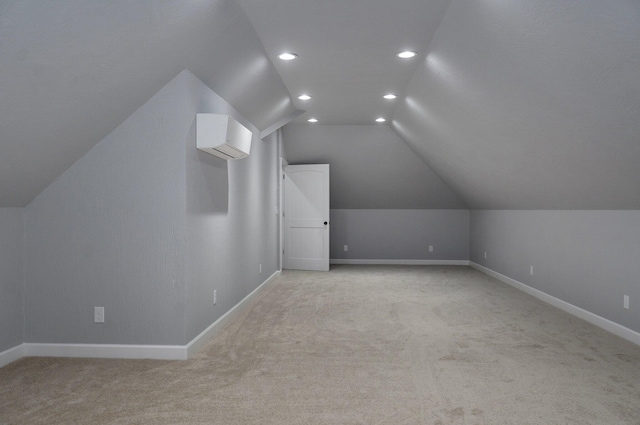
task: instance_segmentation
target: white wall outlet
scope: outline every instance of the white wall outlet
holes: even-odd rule
[[[533,275],[533,266],[530,266],[530,275]]]
[[[624,295],[623,298],[623,306],[625,309],[629,309],[629,297],[628,295]]]
[[[104,307],[100,306],[100,307],[95,306],[97,307],[94,307],[94,323],[104,323],[105,321],[105,316]]]
[[[262,264],[259,264],[259,274],[262,274]]]
[[[484,251],[484,256],[485,260],[487,257],[487,253],[488,252]]]
[[[347,252],[348,250],[348,245],[344,245],[344,252]]]
[[[429,245],[428,250],[429,252],[433,252],[434,248],[433,245]]]
[[[217,301],[217,290],[214,290],[213,293],[213,304],[216,305]]]

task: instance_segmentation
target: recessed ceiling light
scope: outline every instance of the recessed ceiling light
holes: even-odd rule
[[[381,123],[387,122],[386,121],[386,119],[382,117],[380,117],[376,119],[376,122]]]
[[[384,99],[389,100],[393,100],[397,98],[397,95],[393,94],[387,94],[383,96]]]
[[[313,123],[317,123],[318,121],[318,119],[314,118],[310,118],[309,117],[308,122]]]
[[[282,60],[289,61],[297,58],[298,56],[299,55],[292,53],[286,52],[279,55],[278,54],[278,58]]]
[[[311,98],[312,97],[306,94],[304,94],[299,96],[298,95],[298,99],[303,100],[310,100]]]
[[[398,53],[397,54],[397,55],[399,58],[406,59],[412,58],[416,56],[418,54],[414,51],[403,51]]]

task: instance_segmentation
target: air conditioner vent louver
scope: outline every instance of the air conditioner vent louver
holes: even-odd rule
[[[239,123],[231,116],[218,114],[204,113],[196,114],[196,145],[199,150],[226,160],[233,159],[241,159],[247,157],[250,151],[252,135],[251,131]]]

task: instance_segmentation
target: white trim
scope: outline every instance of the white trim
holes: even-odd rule
[[[364,265],[454,265],[467,266],[471,263],[467,260],[415,260],[407,259],[409,260],[395,259],[331,259],[330,264],[341,264]]]
[[[0,353],[0,368],[24,357],[24,343],[4,351]]]
[[[259,293],[276,280],[276,278],[280,275],[280,271],[276,271],[258,287],[232,308],[192,340],[185,346],[187,354],[187,358],[191,358],[198,351],[223,328],[226,324],[235,319],[242,313],[242,310],[248,307],[252,301],[254,301]]]
[[[59,357],[82,358],[107,358],[130,359],[185,360],[187,355],[187,351],[185,346],[173,345],[151,345],[107,344],[68,344],[46,343],[24,343],[24,357]]]
[[[551,305],[590,323],[633,343],[640,346],[640,333],[607,319],[569,303],[538,290],[474,262],[470,262],[470,266],[482,272],[541,300]]]
[[[238,317],[242,310],[246,308],[257,298],[258,294],[270,284],[275,281],[281,272],[276,271],[253,291],[242,300],[186,345],[141,345],[99,344],[68,344],[46,343],[25,343],[0,353],[0,367],[4,366],[23,357],[51,357],[143,359],[174,360],[185,360],[190,358],[212,338],[228,323]]]

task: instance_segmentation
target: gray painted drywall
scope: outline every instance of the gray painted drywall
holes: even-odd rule
[[[24,208],[0,208],[0,335],[0,352],[19,345],[23,342],[24,321],[23,300],[23,279],[24,231]]]
[[[186,268],[187,341],[192,339],[246,296],[278,269],[278,216],[274,213],[278,202],[278,152],[277,133],[273,133],[264,141],[258,139],[256,129],[244,122],[254,133],[250,157],[236,161],[226,161],[195,150],[195,134],[191,133],[186,148],[187,172],[187,245]],[[242,118],[234,110],[229,110],[223,100],[214,96],[208,96],[207,101],[200,105],[200,112],[230,113],[242,122]],[[217,290],[217,304],[213,304],[213,290]]]
[[[47,188],[25,210],[26,233],[25,308],[25,341],[45,343],[164,344],[184,343],[185,209],[186,196],[184,146],[187,135],[195,119],[195,102],[198,94],[187,91],[188,72],[183,72],[162,89]],[[105,324],[93,324],[93,306],[105,306]]]
[[[640,225],[640,211],[531,211],[477,210],[471,212],[471,261],[482,265],[536,289],[640,333]],[[623,295],[630,296],[630,310],[623,309]],[[530,266],[534,266],[534,274],[530,276]]]
[[[473,209],[562,209],[601,210],[640,209],[640,118],[640,2],[624,0],[601,1],[597,0],[537,0],[485,1],[452,0],[428,48],[426,57],[415,74],[391,121],[397,132],[440,177]]]
[[[331,208],[336,209],[453,209],[466,207],[459,197],[447,187],[440,178],[418,158],[412,150],[386,125],[340,125],[290,124],[285,126],[283,131],[285,156],[290,164],[319,163],[327,163],[331,165],[330,187],[331,193]]]
[[[277,173],[278,143],[254,139],[250,157],[240,161],[226,162],[195,150],[195,113],[200,112],[229,113],[258,134],[257,130],[231,106],[188,71],[183,71],[173,80],[43,192],[26,209],[26,260],[29,265],[25,273],[26,301],[26,342],[183,345],[197,335],[277,270]],[[93,324],[93,306],[105,306],[106,324]],[[218,303],[213,307],[213,289],[218,290]],[[257,273],[262,263],[262,274]]]
[[[184,69],[188,69],[236,108],[251,122],[261,130],[291,114],[295,109],[287,90],[265,51],[251,23],[235,0],[159,1],[111,0],[103,3],[81,0],[33,1],[13,1],[0,1],[0,124],[0,137],[3,149],[0,159],[0,207],[24,206],[82,156]]]
[[[377,210],[331,209],[331,226],[330,259],[430,260],[469,260],[469,210],[396,210]],[[434,247],[433,253],[427,250],[430,245]],[[348,252],[344,252],[344,245],[348,245]]]

